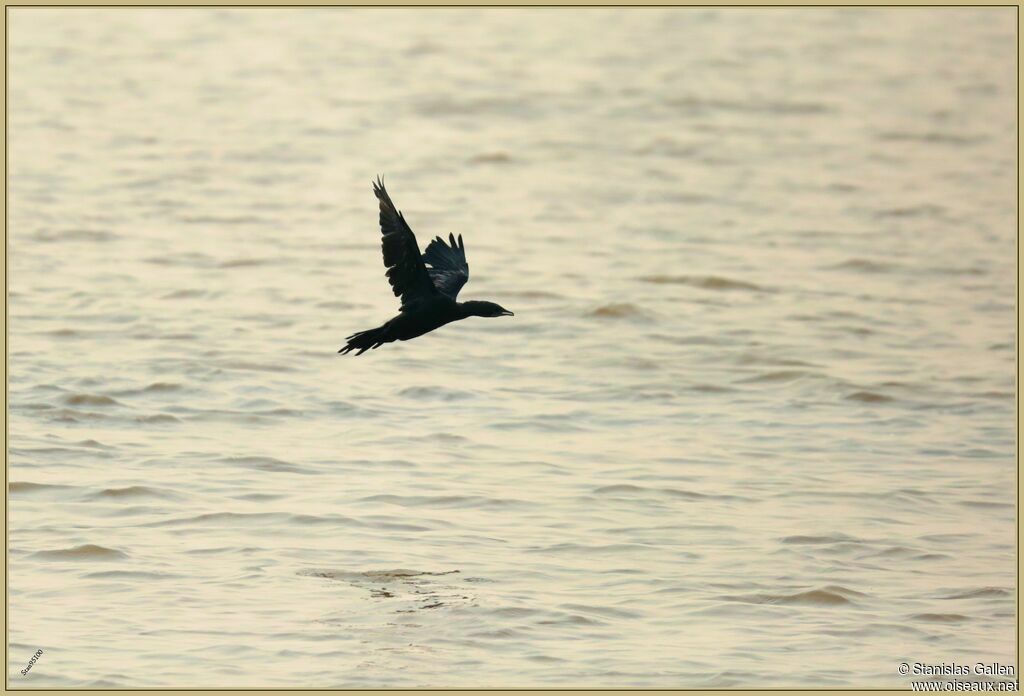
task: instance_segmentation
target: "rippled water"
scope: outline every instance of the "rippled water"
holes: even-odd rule
[[[898,662],[1013,662],[1015,621],[1015,9],[596,10],[11,10],[10,15],[9,344],[9,676],[12,685],[231,686],[906,686]],[[473,274],[462,297],[496,300],[516,317],[470,320],[358,357],[336,355],[345,335],[380,324],[397,310],[383,274],[371,179],[380,172],[419,237],[463,233]],[[26,678],[19,673],[38,648],[44,651]]]

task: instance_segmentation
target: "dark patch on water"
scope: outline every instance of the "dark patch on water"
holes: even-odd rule
[[[767,288],[749,282],[736,280],[717,276],[691,276],[649,275],[638,278],[643,282],[661,285],[683,285],[710,290],[742,290],[768,292]]]
[[[610,303],[599,307],[587,313],[585,316],[602,319],[648,319],[648,314],[644,310],[636,305],[629,303]]]
[[[897,265],[888,261],[858,258],[855,258],[827,267],[828,270],[847,270],[865,273],[888,273],[903,270]]]
[[[710,494],[680,489],[666,488],[653,488],[643,487],[631,484],[617,484],[595,488],[593,493],[597,495],[614,495],[618,496],[657,495],[693,501],[708,500],[724,500],[739,501],[750,499],[740,496],[717,494]]]
[[[531,505],[528,501],[513,499],[503,499],[480,496],[455,495],[439,496],[402,496],[390,494],[379,494],[358,499],[356,502],[367,503],[383,503],[397,505],[405,507],[444,508],[504,508]]]
[[[892,402],[892,398],[879,393],[867,391],[858,391],[844,397],[846,400],[855,401],[866,403],[879,403]]]
[[[467,391],[435,386],[414,386],[405,388],[397,392],[399,396],[417,400],[428,401],[459,401],[471,399],[477,397],[474,393]]]
[[[66,491],[75,489],[75,487],[66,485],[54,484],[45,484],[30,482],[25,482],[13,481],[8,484],[8,490],[11,497],[24,497],[41,496],[49,494],[58,494]]]
[[[961,614],[951,613],[919,613],[909,617],[914,620],[931,623],[959,623],[971,620],[970,617]]]
[[[103,395],[81,394],[74,394],[63,397],[63,402],[69,405],[77,405],[102,406],[121,405],[119,402],[110,397]]]
[[[125,552],[93,544],[87,544],[69,548],[34,552],[30,557],[46,560],[63,561],[111,561],[125,559],[129,556]]]
[[[971,599],[1008,598],[1014,596],[1013,590],[1008,588],[994,587],[989,586],[960,591],[955,593],[938,597],[941,599]]]
[[[72,228],[59,230],[42,230],[30,236],[33,241],[45,243],[62,242],[79,242],[100,243],[113,241],[119,238],[117,234],[104,230]]]
[[[855,604],[857,598],[866,597],[863,593],[857,592],[841,586],[827,586],[819,588],[793,593],[769,593],[727,596],[720,599],[728,601],[757,604],[782,605],[798,605],[828,607],[846,606]]]
[[[509,154],[502,152],[492,152],[490,153],[484,153],[471,157],[466,161],[470,164],[478,165],[497,164],[510,164],[513,160]]]
[[[136,422],[147,424],[162,424],[177,423],[181,420],[171,414],[153,414],[155,415],[143,416],[139,416],[135,418]]]
[[[784,544],[808,544],[812,545],[823,544],[832,544],[846,542],[858,542],[861,540],[842,534],[833,534],[831,535],[798,535],[786,537],[780,540]]]
[[[234,466],[263,471],[279,473],[287,473],[310,474],[315,473],[308,469],[296,464],[271,457],[259,456],[243,456],[239,457],[224,457],[218,461]]]
[[[107,488],[97,492],[92,493],[86,497],[93,499],[102,500],[106,499],[113,500],[135,499],[142,498],[171,499],[179,498],[179,496],[168,491],[141,485],[136,485],[120,488]]]

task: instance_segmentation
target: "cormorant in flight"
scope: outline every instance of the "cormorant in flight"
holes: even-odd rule
[[[401,297],[401,309],[399,314],[377,328],[355,333],[347,338],[347,344],[337,352],[344,354],[357,349],[357,355],[388,342],[408,340],[432,331],[448,323],[471,316],[491,317],[514,316],[512,312],[492,302],[482,301],[456,302],[458,292],[468,280],[469,270],[462,238],[449,235],[450,245],[438,237],[430,242],[425,254],[421,255],[414,233],[394,206],[379,176],[372,188],[379,202],[383,257],[387,276],[395,295]]]

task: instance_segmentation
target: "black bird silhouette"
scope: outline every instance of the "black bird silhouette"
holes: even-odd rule
[[[395,295],[401,298],[400,313],[379,327],[355,333],[347,338],[347,344],[337,352],[344,354],[357,349],[356,356],[389,342],[409,340],[434,330],[450,322],[473,316],[490,317],[515,315],[494,302],[482,301],[457,302],[456,297],[470,275],[461,234],[457,239],[450,233],[448,245],[439,236],[430,242],[425,254],[421,255],[414,233],[391,200],[379,176],[372,188],[379,202],[383,257],[387,276]]]

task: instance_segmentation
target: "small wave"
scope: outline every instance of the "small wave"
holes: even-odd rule
[[[404,54],[410,56],[416,56],[438,54],[444,52],[444,48],[439,44],[428,41],[420,40],[405,49]]]
[[[206,296],[206,291],[198,289],[182,289],[163,295],[160,299],[168,300],[179,299],[192,299]]]
[[[787,367],[818,367],[818,365],[799,360],[793,359],[774,357],[756,353],[742,353],[736,360],[736,364],[747,365],[774,366]]]
[[[961,614],[949,613],[921,613],[910,616],[915,620],[933,623],[957,623],[970,620],[970,617]]]
[[[51,410],[55,408],[54,405],[45,403],[23,403],[19,404],[13,404],[9,407],[13,410],[19,410],[38,411]]]
[[[182,385],[174,383],[158,382],[149,385],[142,390],[144,392],[165,392],[178,391],[182,389]]]
[[[396,517],[385,515],[371,515],[364,518],[366,521],[359,524],[377,529],[397,531],[420,532],[431,531],[432,527],[408,523],[404,517]],[[434,523],[434,520],[430,520],[429,523]]]
[[[501,152],[494,152],[490,153],[483,153],[470,158],[467,160],[469,164],[507,164],[512,162],[514,160],[507,153]]]
[[[125,389],[113,393],[119,396],[134,396],[140,394],[159,394],[168,392],[179,391],[184,388],[182,385],[169,382],[155,382],[144,387],[137,387],[133,389]]]
[[[170,499],[178,497],[166,491],[141,485],[136,485],[120,488],[107,488],[92,494],[88,497],[95,499],[124,499],[147,498]]]
[[[956,267],[940,266],[926,269],[928,272],[936,275],[945,277],[952,276],[983,276],[988,275],[987,269],[981,267],[971,266],[962,266]]]
[[[752,283],[715,276],[686,276],[650,275],[640,277],[641,281],[654,284],[676,284],[712,290],[735,290],[766,291],[764,287]]]
[[[82,405],[99,406],[120,405],[120,403],[113,398],[103,395],[81,394],[74,394],[64,397],[63,402],[69,405]]]
[[[47,413],[46,415],[56,422],[73,423],[80,422],[84,420],[104,420],[108,417],[102,413],[78,411],[73,409],[58,409]]]
[[[286,408],[274,408],[272,409],[262,410],[254,412],[254,415],[266,417],[300,417],[304,415],[303,411]]]
[[[647,316],[646,312],[636,305],[629,303],[610,303],[612,304],[603,305],[587,313],[585,316],[604,319],[618,319],[625,318],[629,319],[646,318]]]
[[[683,158],[688,159],[697,157],[705,153],[706,149],[700,142],[682,142],[668,137],[659,137],[633,150],[637,155],[658,155],[673,158]],[[683,194],[685,203],[687,194]]]
[[[442,96],[434,96],[420,101],[413,107],[418,114],[429,117],[451,117],[491,115],[496,116],[503,116],[525,115],[530,109],[529,105],[521,98],[496,98],[458,99]]]
[[[246,362],[241,361],[222,364],[222,368],[227,369],[264,372],[294,372],[296,369],[286,365],[272,365]]]
[[[350,571],[323,569],[305,569],[297,572],[298,576],[323,578],[335,580],[350,581],[386,582],[400,582],[419,577],[442,576],[461,573],[458,569],[454,570],[435,572],[399,568],[388,570]]]
[[[224,524],[231,525],[252,529],[258,529],[260,525],[272,525],[284,528],[290,525],[331,525],[366,526],[357,520],[339,515],[323,516],[290,514],[279,512],[253,513],[214,512],[192,516],[148,523],[140,526],[153,527]]]
[[[858,391],[843,397],[847,400],[868,403],[878,403],[891,402],[893,398],[875,392],[867,391]]]
[[[349,302],[334,300],[326,301],[318,302],[315,306],[319,308],[345,310],[358,308],[362,305],[359,305]]]
[[[664,495],[689,500],[748,500],[739,496],[701,493],[682,489],[664,488],[647,488],[630,484],[617,484],[596,488],[593,493],[599,495],[626,495],[649,494]]]
[[[74,338],[84,336],[84,333],[76,330],[64,328],[66,329],[59,329],[43,332],[46,335],[58,338]]]
[[[470,439],[464,436],[443,432],[439,432],[418,439],[425,441],[448,443],[463,443],[470,442]]]
[[[906,546],[890,546],[883,549],[864,554],[859,558],[910,558],[919,552]]]
[[[548,625],[559,626],[563,625],[574,626],[597,626],[604,625],[604,622],[598,619],[592,618],[577,614],[570,614],[558,618],[542,620],[537,622],[540,625]]]
[[[631,611],[613,607],[572,604],[571,604],[564,604],[559,608],[581,614],[585,614],[597,615],[603,617],[628,619],[639,618],[643,615],[638,612]]]
[[[546,664],[559,663],[563,663],[567,661],[563,658],[549,655],[539,654],[532,655],[527,655],[525,658],[533,662],[538,662]]]
[[[21,482],[13,481],[8,484],[8,491],[11,496],[20,495],[30,495],[51,493],[55,493],[73,488],[72,486],[56,484],[45,484],[30,482]]]
[[[622,363],[626,368],[642,371],[658,371],[664,368],[665,365],[661,362],[640,357],[632,356],[627,356]]]
[[[763,373],[738,380],[737,383],[765,383],[788,382],[797,380],[811,375],[811,373],[803,370],[778,370]]]
[[[144,259],[144,262],[155,265],[168,266],[203,267],[211,267],[215,264],[213,258],[205,254],[197,252],[187,252],[182,254],[155,256]]]
[[[866,596],[862,593],[856,592],[840,586],[828,586],[820,588],[789,594],[757,594],[730,596],[721,598],[730,601],[757,604],[805,605],[818,606],[836,606],[851,605],[855,603],[853,598]]]
[[[984,500],[967,500],[965,501],[960,501],[960,505],[976,508],[987,509],[1013,509],[1016,507],[1013,503]]]
[[[202,548],[185,550],[184,553],[191,555],[198,555],[202,556],[213,555],[222,555],[226,553],[237,553],[246,555],[250,555],[259,552],[264,551],[264,549],[257,547],[215,547],[213,548]]]
[[[878,138],[885,141],[898,141],[956,145],[968,145],[980,142],[984,139],[979,136],[966,135],[936,131],[917,132],[903,131],[884,131],[878,134]]]
[[[189,341],[198,340],[198,335],[191,333],[165,333],[144,331],[135,333],[131,335],[131,339],[142,340],[180,341]]]
[[[767,100],[753,98],[743,100],[693,96],[666,98],[665,103],[672,107],[680,109],[689,114],[717,111],[785,116],[802,115],[816,115],[830,112],[830,107],[823,102],[805,101]]]
[[[881,218],[887,218],[894,217],[898,218],[909,217],[932,217],[941,216],[946,210],[943,206],[928,204],[923,205],[903,206],[880,209],[874,212],[875,216]]]
[[[307,469],[296,464],[271,457],[255,456],[245,456],[241,457],[223,457],[219,461],[236,466],[264,471],[308,474],[312,472]]]
[[[158,506],[146,505],[130,505],[113,509],[108,509],[97,511],[97,514],[101,516],[120,517],[146,516],[151,519],[154,515],[161,515],[166,514],[167,510]]]
[[[137,580],[145,581],[181,578],[179,574],[139,571],[132,571],[114,570],[89,573],[85,575],[86,578],[99,579],[114,579]]]
[[[1010,589],[1006,588],[994,587],[989,586],[975,589],[967,590],[948,595],[942,596],[941,599],[963,599],[986,598],[1001,598],[1014,596],[1014,592]]]
[[[1005,391],[987,391],[973,395],[979,398],[1004,400],[1002,399],[1012,399],[1016,397],[1015,392]]]
[[[262,217],[247,215],[241,215],[237,216],[205,216],[183,217],[182,221],[187,224],[216,225],[235,225],[258,224],[267,224],[271,221]]]
[[[35,552],[30,557],[48,560],[119,560],[127,558],[127,554],[121,551],[92,544],[86,544],[70,548]]]
[[[274,261],[267,259],[245,258],[240,258],[222,262],[217,266],[224,269],[250,267],[268,265]]]
[[[691,391],[702,393],[726,393],[735,392],[736,389],[729,387],[719,385],[707,384],[697,384],[686,388]]]
[[[593,545],[565,542],[543,547],[534,547],[527,549],[528,552],[537,553],[564,553],[580,555],[598,554],[645,553],[650,553],[653,547],[649,545],[640,543],[600,544]]]
[[[502,293],[502,297],[509,297],[517,299],[564,299],[565,296],[554,292],[541,290],[522,290],[518,291],[507,291]]]
[[[113,450],[117,448],[109,446],[92,439],[88,439],[86,440],[78,441],[73,444],[83,447],[106,450]]]
[[[389,494],[379,494],[358,499],[358,502],[369,503],[385,503],[408,507],[451,508],[503,508],[526,504],[525,501],[513,499],[501,499],[482,496],[401,496]]]
[[[898,269],[898,266],[890,262],[858,258],[854,258],[826,268],[830,270],[848,270],[866,273],[887,273]]]
[[[282,499],[282,498],[286,497],[282,494],[254,493],[233,496],[235,499],[256,502],[264,502]]]
[[[785,544],[815,545],[824,544],[830,544],[859,541],[858,539],[841,534],[836,534],[832,535],[803,535],[787,536],[780,541]]]
[[[153,414],[155,415],[141,416],[135,418],[136,422],[149,424],[170,423],[177,423],[181,420],[171,414]]]
[[[407,387],[398,392],[398,396],[420,400],[458,401],[475,398],[475,396],[472,392],[441,387],[427,386],[421,387]]]
[[[106,242],[118,239],[118,235],[108,231],[88,229],[66,229],[53,231],[47,230],[40,231],[32,236],[33,240],[39,242],[62,242],[66,241],[97,242]]]
[[[488,425],[489,429],[509,431],[521,430],[551,432],[588,432],[587,427],[570,422],[570,416],[539,415],[515,421],[506,421],[494,422]]]

